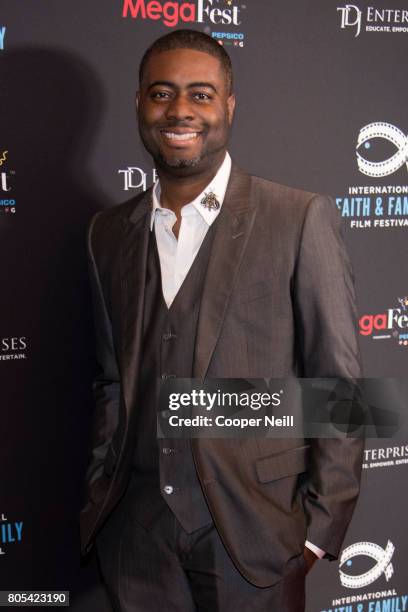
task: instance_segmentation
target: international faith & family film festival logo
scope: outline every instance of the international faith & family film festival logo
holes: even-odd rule
[[[395,183],[390,177],[394,177],[406,179],[408,175],[408,135],[399,127],[387,122],[373,122],[361,127],[356,137],[355,163],[358,170],[362,176],[366,178],[365,184],[355,185],[348,185],[347,194],[336,198],[336,203],[342,215],[343,219],[349,223],[351,229],[380,229],[403,228],[408,227],[408,184]]]
[[[0,556],[7,554],[8,546],[11,545],[20,544],[23,539],[23,529],[24,525],[23,521],[13,521],[8,518],[6,514],[0,512]]]
[[[360,542],[352,544],[343,550],[340,559],[340,570],[339,568],[340,581],[343,586],[352,589],[363,588],[372,584],[383,574],[387,582],[391,579],[394,569],[391,560],[395,550],[394,546],[389,539],[384,549],[377,544],[370,542]],[[347,573],[344,568],[352,568],[354,559],[360,556],[365,556],[376,561],[375,565],[366,571],[357,574]]]
[[[13,195],[14,180],[15,174],[15,170],[9,168],[9,150],[6,147],[0,148],[0,186],[1,190],[0,195],[0,214],[16,214],[16,201]]]
[[[363,6],[355,4],[345,4],[337,7],[337,11],[340,16],[340,28],[343,30],[349,30],[354,33],[356,39],[362,32],[371,33],[378,33],[399,34],[408,33],[408,9],[405,7],[397,8],[393,8],[385,6]]]
[[[160,0],[123,0],[122,9],[122,17],[126,19],[134,19],[150,21],[159,21],[168,27],[174,27],[181,28],[193,24],[202,25],[205,32],[222,45],[240,48],[244,47],[245,41],[245,34],[242,30],[242,20],[246,5],[233,0],[194,0],[190,2],[181,0],[176,1]]]
[[[397,573],[393,559],[395,551],[395,545],[389,538],[384,545],[369,541],[362,541],[351,544],[342,551],[339,562],[339,585],[345,589],[347,594],[334,598],[326,609],[320,612],[406,612],[408,608],[408,594],[399,594],[393,582]]]

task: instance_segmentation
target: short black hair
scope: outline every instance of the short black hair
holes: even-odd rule
[[[153,54],[178,49],[192,49],[206,53],[213,56],[218,59],[220,63],[225,76],[228,92],[232,94],[233,88],[233,76],[231,60],[228,54],[223,47],[214,39],[201,31],[186,29],[175,30],[159,38],[151,44],[144,54],[140,63],[139,70],[139,84],[141,85],[146,67],[148,61]]]

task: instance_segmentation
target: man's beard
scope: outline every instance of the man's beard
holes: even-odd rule
[[[201,154],[193,158],[189,159],[174,158],[170,159],[163,155],[163,153],[159,150],[154,159],[157,164],[166,167],[175,169],[192,168],[196,166],[200,163],[204,156],[205,155]]]
[[[224,141],[220,142],[218,146],[210,150],[203,148],[197,156],[190,158],[167,157],[160,148],[153,152],[151,149],[149,152],[152,156],[157,167],[161,167],[164,171],[168,168],[169,172],[179,170],[181,171],[180,175],[176,172],[175,176],[184,176],[190,175],[189,168],[193,173],[195,168],[203,169],[202,166],[211,165],[213,160],[220,152],[225,150],[227,144],[227,140]]]

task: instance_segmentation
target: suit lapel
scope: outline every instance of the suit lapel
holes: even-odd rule
[[[225,198],[218,218],[202,294],[195,348],[193,375],[197,378],[204,378],[208,369],[222,326],[230,295],[236,281],[238,271],[240,264],[254,220],[256,208],[254,203],[251,199],[251,177],[238,169],[233,165]]]
[[[124,219],[124,229],[121,260],[122,323],[123,327],[122,336],[123,340],[122,365],[123,389],[126,407],[129,414],[134,401],[138,380],[138,376],[143,329],[143,310],[145,286],[145,277],[150,229],[151,190],[148,190],[139,201],[130,215]]]
[[[203,289],[198,324],[193,369],[194,377],[204,379],[221,330],[230,295],[236,281],[237,274],[254,221],[256,209],[251,193],[251,177],[233,165],[227,191],[217,223]],[[125,402],[128,413],[133,404],[137,388],[143,330],[143,310],[145,287],[145,277],[150,229],[151,191],[149,189],[138,202],[130,216],[125,218],[121,262],[122,321],[123,327],[122,370]]]

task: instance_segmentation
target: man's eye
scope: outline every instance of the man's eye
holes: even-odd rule
[[[157,91],[151,94],[152,99],[164,100],[169,98],[170,96],[169,92]]]
[[[202,92],[194,92],[193,94],[193,98],[200,101],[207,101],[211,99],[211,97],[209,94]]]

